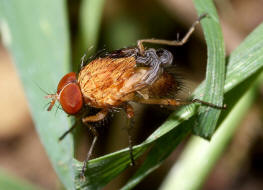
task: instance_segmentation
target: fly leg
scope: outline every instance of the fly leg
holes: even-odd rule
[[[131,162],[131,165],[134,166],[135,164],[133,153],[133,149],[132,142],[131,133],[132,125],[131,127],[132,121],[132,120],[134,117],[134,111],[132,106],[131,105],[127,103],[128,104],[125,104],[124,108],[127,115],[128,121],[127,131],[128,135],[129,145],[129,150]]]
[[[205,13],[198,17],[198,18],[192,25],[184,37],[180,40],[176,40],[172,41],[160,39],[146,39],[138,40],[137,42],[137,46],[139,50],[141,55],[143,55],[145,50],[143,44],[143,43],[147,43],[160,44],[174,46],[180,46],[186,43],[189,38],[194,31],[197,24],[198,25],[200,23],[201,19],[205,18],[208,15]]]
[[[108,109],[104,109],[102,110],[96,114],[91,116],[84,117],[82,120],[82,122],[88,126],[94,136],[91,146],[88,152],[82,168],[81,177],[82,179],[86,178],[84,176],[87,164],[92,154],[96,143],[98,138],[98,134],[96,130],[93,126],[87,124],[90,122],[95,122],[100,121],[104,119],[108,113]]]
[[[74,124],[73,126],[62,135],[59,137],[59,141],[63,140],[67,134],[68,134],[73,131],[73,129],[78,125]]]
[[[226,105],[220,106],[207,102],[198,99],[194,99],[189,101],[184,101],[173,99],[159,99],[155,98],[147,99],[139,98],[135,100],[136,102],[144,104],[153,104],[166,105],[177,106],[188,105],[194,103],[199,103],[203,105],[204,105],[218,109],[226,109]]]

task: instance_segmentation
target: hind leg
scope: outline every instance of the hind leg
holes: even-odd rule
[[[189,101],[184,101],[173,99],[159,99],[155,98],[145,99],[139,98],[135,100],[136,102],[144,104],[153,104],[166,105],[177,106],[188,105],[194,103],[199,103],[203,105],[204,105],[218,109],[226,109],[226,105],[220,106],[207,102],[198,99],[194,99]]]
[[[202,14],[202,15],[198,17],[198,18],[192,25],[184,37],[180,40],[176,40],[172,41],[159,39],[146,39],[138,40],[137,45],[141,55],[143,55],[145,50],[143,44],[144,43],[160,44],[174,46],[180,46],[186,43],[191,35],[194,31],[196,26],[197,25],[199,24],[201,20],[207,16],[207,14]]]
[[[131,105],[127,103],[128,104],[125,104],[124,108],[127,115],[128,121],[127,131],[128,135],[129,145],[129,154],[130,152],[131,165],[134,166],[135,164],[133,152],[133,148],[132,141],[131,133],[132,125],[131,127],[132,123],[132,119],[134,118],[134,111],[132,106]]]

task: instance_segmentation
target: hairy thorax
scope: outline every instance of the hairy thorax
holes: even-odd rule
[[[135,95],[135,91],[140,89],[140,83],[145,76],[149,68],[140,67],[136,67],[136,62],[135,58],[131,56],[132,57],[118,58],[99,58],[94,60],[87,65],[82,68],[78,76],[78,82],[83,95],[84,100],[86,104],[93,107],[102,108],[107,107],[118,106],[124,102],[129,101],[133,99]]]

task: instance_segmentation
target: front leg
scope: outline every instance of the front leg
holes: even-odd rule
[[[102,110],[96,114],[91,116],[88,116],[82,119],[82,122],[88,126],[94,136],[94,138],[92,142],[91,146],[88,152],[82,168],[81,177],[83,179],[85,178],[84,173],[85,175],[85,170],[88,162],[92,154],[96,143],[98,138],[98,134],[95,128],[87,123],[92,122],[97,122],[103,120],[105,118],[109,111],[108,109],[104,109]]]
[[[89,116],[82,118],[82,122],[88,124],[86,123],[92,122],[96,122],[104,119],[108,113],[110,111],[107,109],[102,109],[102,110],[97,113],[97,114],[90,116]]]

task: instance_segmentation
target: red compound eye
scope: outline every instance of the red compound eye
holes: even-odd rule
[[[82,93],[77,83],[77,78],[75,73],[73,72],[69,72],[71,73],[66,74],[60,81],[57,88],[57,95],[59,96],[58,99],[64,111],[69,114],[73,115],[79,112],[83,105]]]
[[[69,83],[63,88],[60,94],[59,99],[61,105],[64,111],[69,114],[73,115],[79,112],[83,105],[83,101],[81,92],[79,87],[77,83]]]
[[[50,104],[47,110],[50,111],[53,107],[56,101],[60,99],[61,97],[60,93],[65,87],[71,83],[73,84],[75,83],[76,85],[77,81],[76,74],[73,72],[69,72],[71,73],[66,74],[60,81],[57,88],[57,93],[55,94],[50,94],[46,96],[46,98],[50,98],[53,100],[50,103]],[[64,111],[66,110],[63,107]],[[78,85],[77,86],[79,89]],[[66,112],[68,113],[67,110]],[[79,94],[78,95],[79,97]],[[81,94],[80,95],[81,97]],[[82,103],[82,100],[81,101]]]
[[[73,72],[69,72],[71,73],[66,74],[60,81],[57,88],[57,94],[59,94],[62,89],[68,84],[71,83],[76,83],[77,81],[76,74]]]

